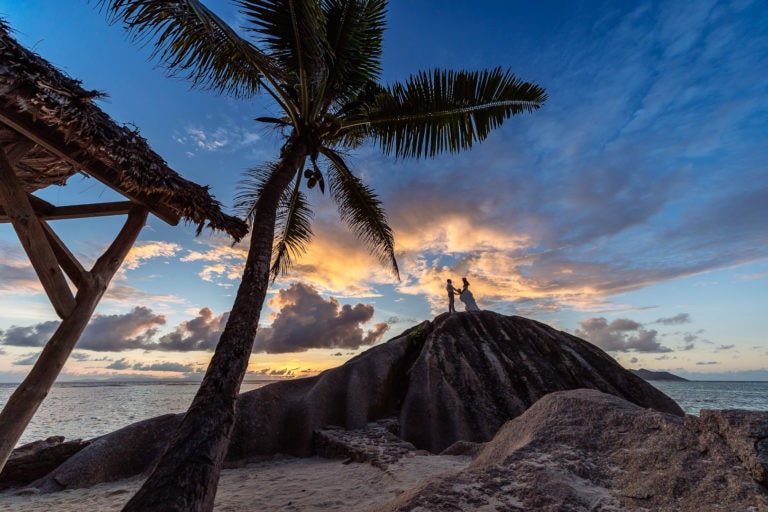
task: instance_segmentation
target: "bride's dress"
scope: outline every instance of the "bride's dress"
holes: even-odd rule
[[[464,303],[466,311],[480,311],[479,307],[478,307],[472,294],[468,288],[460,293],[459,298],[462,303]]]

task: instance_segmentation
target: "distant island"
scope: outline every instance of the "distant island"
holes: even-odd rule
[[[631,372],[647,381],[688,381],[688,379],[675,375],[669,372],[663,371],[653,371],[645,369],[641,369],[637,370],[631,369]]]

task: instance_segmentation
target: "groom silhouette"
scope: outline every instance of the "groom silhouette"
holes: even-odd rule
[[[448,293],[449,307],[449,312],[455,312],[454,301],[454,297],[460,293],[452,284],[451,279],[447,279],[447,284],[446,289]]]

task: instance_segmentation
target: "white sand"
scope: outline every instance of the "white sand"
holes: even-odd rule
[[[401,459],[384,470],[365,463],[350,463],[320,458],[286,458],[249,465],[243,468],[223,470],[219,485],[214,510],[221,512],[256,510],[311,511],[364,511],[387,502],[401,493],[413,488],[435,476],[464,469],[472,460],[467,456],[415,455]],[[112,483],[102,484],[90,488],[40,495],[32,491],[0,493],[0,511],[48,512],[119,511],[141,484],[141,479],[135,478]]]

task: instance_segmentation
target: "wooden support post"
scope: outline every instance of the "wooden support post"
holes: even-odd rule
[[[79,289],[83,286],[83,281],[86,271],[77,259],[69,250],[60,238],[56,234],[47,222],[41,221],[41,225],[59,263],[59,264],[76,287]]]
[[[11,218],[12,223],[21,243],[29,258],[57,314],[62,318],[67,317],[75,307],[75,300],[55,255],[26,193],[19,184],[12,165],[4,151],[0,148],[0,200],[6,212]]]
[[[94,265],[91,271],[83,274],[82,284],[76,296],[76,304],[71,313],[65,317],[52,337],[47,343],[28,375],[11,396],[0,414],[0,472],[29,422],[48,393],[89,321],[98,303],[115,273],[120,267],[146,221],[148,210],[137,205],[129,214],[125,224],[115,240]]]

